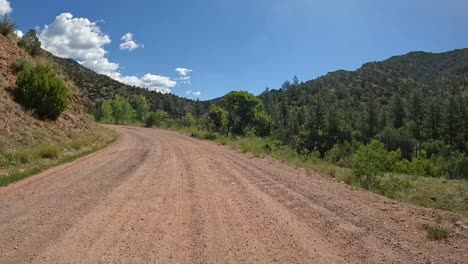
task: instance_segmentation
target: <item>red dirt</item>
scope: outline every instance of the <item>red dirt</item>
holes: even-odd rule
[[[74,135],[88,133],[92,133],[95,126],[86,122],[87,117],[85,111],[85,107],[78,90],[72,88],[72,95],[67,109],[57,121],[40,121],[32,114],[13,100],[13,92],[16,87],[16,65],[18,60],[24,59],[33,60],[20,48],[11,40],[0,34],[0,154],[9,150],[5,144],[12,145],[32,145],[35,143],[44,143],[44,141],[60,141]],[[44,61],[44,59],[37,58],[37,60]]]
[[[120,136],[115,144],[97,153],[0,189],[0,263],[276,263],[465,263],[468,258],[468,232],[455,226],[452,221],[453,214],[399,203],[367,191],[357,190],[326,177],[291,168],[277,161],[255,158],[212,143],[193,139],[176,133],[154,129],[114,127]],[[442,223],[456,231],[455,235],[446,242],[434,242],[427,239],[424,224]]]

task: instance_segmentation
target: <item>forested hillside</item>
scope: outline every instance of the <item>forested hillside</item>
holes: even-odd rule
[[[200,115],[206,112],[208,103],[204,103],[199,101],[195,101],[180,97],[173,94],[164,94],[143,88],[127,85],[119,82],[105,75],[98,74],[95,72],[84,67],[74,60],[57,57],[47,52],[44,52],[46,57],[57,64],[67,76],[69,76],[82,92],[92,111],[100,106],[104,100],[112,99],[117,96],[128,98],[131,102],[141,95],[145,96],[149,102],[152,111],[163,110],[173,117],[177,118],[182,117],[187,113],[196,113]]]
[[[367,63],[356,71],[336,71],[314,80],[301,83],[295,78],[292,82],[286,81],[279,90],[267,90],[260,95],[267,112],[273,118],[273,135],[300,151],[312,152],[317,150],[323,157],[336,143],[368,142],[374,138],[381,140],[389,150],[401,149],[403,157],[411,158],[421,154],[428,155],[448,155],[457,151],[466,154],[468,150],[468,48],[439,54],[420,52],[414,52],[401,56],[397,56],[381,62]]]

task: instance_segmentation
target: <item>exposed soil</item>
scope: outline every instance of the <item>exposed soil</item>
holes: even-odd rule
[[[468,258],[468,231],[453,224],[455,216],[449,213],[399,203],[367,191],[357,190],[321,175],[308,173],[273,160],[256,158],[233,151],[226,147],[163,130],[128,127],[114,127],[120,136],[115,144],[99,152],[0,189],[0,263],[373,263],[465,263]],[[441,224],[454,231],[454,236],[445,242],[428,241],[424,227],[428,225]]]
[[[13,94],[16,87],[16,79],[17,75],[16,68],[17,61],[26,59],[33,60],[11,40],[0,34],[0,154],[8,151],[15,147],[32,145],[49,141],[60,141],[74,135],[93,132],[94,127],[91,123],[85,122],[87,118],[83,101],[77,89],[73,89],[73,85],[69,85],[72,89],[71,98],[67,109],[58,120],[52,121],[44,121],[40,120],[13,100]]]

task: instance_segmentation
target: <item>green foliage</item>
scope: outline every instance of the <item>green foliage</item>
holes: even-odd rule
[[[400,149],[402,153],[402,157],[406,158],[410,158],[414,156],[416,144],[417,143],[416,139],[412,136],[410,131],[406,127],[402,127],[398,129],[396,129],[391,126],[386,126],[382,131],[377,137],[385,146],[387,150],[395,150]]]
[[[185,127],[191,127],[195,125],[197,121],[194,116],[190,113],[187,113],[180,121],[182,126]]]
[[[37,151],[37,156],[44,159],[56,159],[59,157],[63,150],[64,149],[59,146],[51,144],[46,144],[39,146],[36,151]]]
[[[272,135],[299,152],[309,152],[318,151],[323,158],[338,143],[347,141],[354,145],[358,142],[367,143],[374,139],[378,139],[383,142],[386,150],[392,151],[400,149],[403,158],[409,161],[419,156],[429,142],[442,142],[441,147],[452,152],[456,151],[468,155],[468,88],[468,83],[466,77],[468,73],[468,48],[439,54],[416,52],[390,58],[386,61],[369,63],[354,71],[337,71],[307,82],[293,84],[287,80],[280,89],[268,89],[258,97],[263,101],[267,113],[272,119]],[[451,159],[449,155],[430,151],[426,159],[441,159],[445,161]],[[445,176],[442,171],[439,176]]]
[[[386,175],[379,179],[379,181],[374,187],[375,191],[387,197],[394,199],[400,198],[399,196],[404,192],[406,192],[414,187],[414,184],[411,178],[407,177],[398,177],[393,174],[388,174],[390,175]]]
[[[66,141],[52,144],[46,143],[37,145],[22,147],[6,153],[0,153],[0,170],[8,174],[0,176],[0,186],[6,186],[10,184],[41,172],[53,166],[68,162],[91,153],[105,146],[114,141],[115,135],[112,131],[104,130],[98,130],[94,135],[81,135],[77,137],[73,137],[71,141]],[[63,150],[72,150],[66,152]]]
[[[95,104],[98,111],[100,106],[99,102],[113,99],[117,96],[121,96],[126,98],[131,102],[135,102],[139,96],[145,96],[151,111],[163,110],[172,118],[181,118],[187,113],[191,113],[198,118],[207,112],[210,102],[195,101],[180,97],[173,94],[163,94],[153,90],[124,84],[113,79],[105,75],[98,74],[84,67],[74,60],[61,58],[54,56],[44,50],[43,56],[56,63],[67,76],[80,88],[80,92],[83,96],[85,100],[92,104]],[[136,106],[134,105],[136,111]]]
[[[361,183],[364,188],[370,188],[375,187],[381,176],[383,176],[384,172],[393,170],[394,165],[400,158],[401,154],[399,150],[390,152],[387,152],[384,147],[380,142],[376,140],[372,140],[368,145],[364,145],[360,146],[356,152],[352,157],[352,163],[353,173],[359,178]]]
[[[50,66],[46,65],[29,66],[23,65],[21,70],[18,75],[17,79],[16,100],[28,109],[32,111],[42,118],[56,120],[67,107],[69,98],[69,89],[63,81]]]
[[[14,33],[14,32],[17,27],[17,25],[9,19],[9,18],[8,14],[5,14],[2,21],[0,21],[0,34],[2,34],[4,36],[8,36]]]
[[[102,103],[96,119],[99,121],[108,121],[108,122],[113,120],[113,111],[112,100],[107,100]]]
[[[137,97],[134,103],[134,107],[136,114],[136,120],[140,122],[145,122],[149,114],[150,108],[148,101],[145,96],[141,95]]]
[[[428,239],[435,241],[437,241],[446,240],[452,236],[452,232],[446,228],[440,225],[436,225],[432,226],[427,226],[425,227],[427,234]]]
[[[162,127],[168,118],[168,114],[165,112],[161,110],[159,110],[155,112],[151,112],[147,118],[146,123],[145,122],[146,127],[154,127],[152,126],[158,127]]]
[[[396,163],[394,169],[395,172],[412,175],[414,175],[437,177],[444,175],[445,173],[444,169],[439,165],[435,159],[427,159],[422,155],[412,159],[411,161],[404,159]]]
[[[270,134],[271,119],[268,116],[264,111],[262,102],[255,96],[245,91],[241,91],[237,92],[231,92],[224,97],[222,102],[224,107],[228,113],[228,124],[229,132],[234,135],[245,135],[249,130],[254,131],[255,134],[259,136],[266,136]]]
[[[110,103],[112,111],[112,117],[115,124],[123,124],[130,123],[134,120],[135,116],[135,111],[132,107],[127,99],[123,97],[119,96],[115,97]]]
[[[209,131],[213,131],[225,134],[227,131],[228,120],[226,111],[222,108],[216,105],[211,105],[208,112],[208,117],[209,121],[208,128]]]
[[[115,124],[129,124],[135,122],[136,112],[127,99],[120,96],[118,96],[113,99],[104,101],[101,105],[100,110],[97,115],[97,119],[101,121],[108,122],[112,122]]]
[[[340,166],[347,167],[351,167],[351,161],[350,159],[355,150],[353,146],[347,141],[344,141],[346,142],[336,144],[332,147],[326,155],[325,160],[331,163],[336,164]]]
[[[36,34],[35,30],[32,29],[28,31],[26,35],[25,35],[18,41],[18,45],[25,50],[32,56],[34,57],[41,54],[42,50],[41,47],[41,43],[39,39]]]

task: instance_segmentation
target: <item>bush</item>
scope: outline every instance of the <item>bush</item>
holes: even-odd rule
[[[425,226],[425,227],[427,234],[428,239],[435,241],[446,240],[452,236],[452,232],[449,230],[440,225],[436,225],[434,226]]]
[[[36,34],[35,30],[29,30],[27,34],[25,35],[19,40],[18,45],[26,51],[33,57],[39,55],[42,51],[41,47],[41,43]]]
[[[181,125],[184,127],[190,127],[196,124],[197,120],[195,118],[191,113],[187,113],[180,121]]]
[[[354,149],[352,145],[347,141],[344,141],[346,142],[336,144],[329,150],[325,157],[325,160],[331,163],[336,164],[343,167],[349,167],[351,166],[350,162],[350,158],[353,153],[354,153]]]
[[[168,118],[168,114],[165,112],[161,110],[158,110],[158,111],[150,113],[146,120],[145,126],[147,127],[151,127],[155,126],[157,127],[161,127],[163,124]]]
[[[435,159],[428,159],[423,156],[419,156],[414,158],[410,161],[404,159],[400,161],[395,164],[394,171],[400,173],[414,175],[427,176],[436,177],[445,176],[445,170],[437,163]]]
[[[396,163],[400,158],[401,154],[399,150],[390,152],[387,152],[384,147],[383,144],[376,140],[372,140],[368,145],[362,145],[355,153],[352,158],[352,163],[353,173],[360,179],[361,185],[365,188],[370,188],[375,187],[383,173],[387,171],[391,171]]]
[[[63,80],[59,78],[53,69],[47,65],[39,65],[35,66],[27,65],[23,65],[18,75],[17,81],[16,98],[19,103],[36,114],[41,118],[54,120],[58,118],[66,108],[69,100],[69,89]]]
[[[215,131],[224,134],[226,134],[227,130],[227,126],[228,122],[227,115],[226,111],[222,108],[216,105],[211,105],[209,109],[209,111],[207,115],[209,121],[208,124],[208,129],[211,131]]]
[[[0,23],[0,34],[2,34],[4,36],[8,36],[11,34],[13,34],[16,28],[17,27],[15,23],[10,20],[8,15],[7,14],[3,16],[3,20]]]

